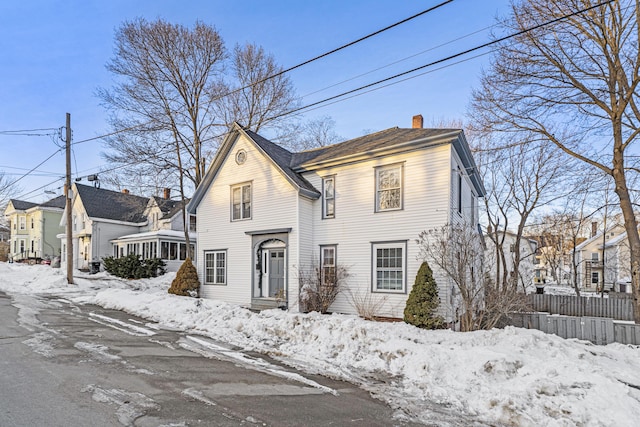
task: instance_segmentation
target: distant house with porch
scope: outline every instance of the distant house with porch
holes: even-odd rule
[[[575,250],[578,284],[584,290],[612,290],[625,292],[631,290],[627,284],[631,283],[629,248],[627,236],[624,225],[616,224],[603,231],[594,231],[589,239],[576,246]]]
[[[130,194],[127,190],[120,192],[87,186],[75,183],[73,187],[72,208],[72,227],[74,269],[89,270],[91,263],[101,262],[102,258],[109,256],[120,257],[135,253],[144,258],[158,257],[166,260],[168,271],[176,271],[187,256],[182,217],[182,202],[170,200],[169,189],[164,190],[164,198],[156,197],[147,198]],[[66,234],[60,234],[63,251],[66,255]],[[191,252],[194,252],[196,235],[192,232]],[[61,225],[66,227],[66,216],[62,217]],[[63,255],[63,263],[67,260]]]
[[[36,203],[12,199],[8,203],[4,213],[8,221],[11,232],[8,257],[14,261],[20,261],[31,260],[35,262],[60,255],[60,242],[56,235],[61,232],[60,221],[65,203],[65,196],[59,196],[42,203]]]
[[[418,258],[420,250],[416,241],[420,232],[453,223],[478,224],[478,199],[485,191],[463,132],[458,129],[422,129],[422,116],[415,116],[413,128],[393,128],[337,144],[303,152],[293,153],[236,123],[230,130],[188,207],[198,220],[198,270],[201,281],[201,295],[257,309],[283,305],[299,311],[300,277],[318,268],[322,275],[334,276],[337,268],[344,266],[349,274],[345,287],[331,306],[330,311],[357,314],[359,300],[378,305],[376,316],[402,318],[407,298],[422,260]],[[448,321],[454,321],[458,302],[452,283],[437,271],[441,313]]]

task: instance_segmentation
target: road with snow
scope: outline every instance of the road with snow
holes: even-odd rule
[[[364,391],[350,384],[298,372],[264,356],[243,351],[201,336],[163,329],[157,325],[121,312],[90,305],[77,305],[65,299],[19,295],[9,296],[0,292],[0,423],[3,427],[22,426],[225,426],[248,425],[284,426],[327,425],[381,426],[410,424],[393,418],[393,410]]]

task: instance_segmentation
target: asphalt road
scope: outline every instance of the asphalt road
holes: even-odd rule
[[[296,371],[264,356],[245,352],[208,338],[162,329],[156,325],[122,312],[89,305],[76,305],[66,300],[17,295],[11,296],[0,293],[0,427],[27,426],[67,427],[82,426],[230,426],[242,425],[279,426],[373,426],[412,425],[383,403],[370,397],[368,393],[350,384]]]

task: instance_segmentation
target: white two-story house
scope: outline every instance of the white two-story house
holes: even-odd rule
[[[119,192],[75,183],[72,188],[72,221],[71,228],[73,240],[73,256],[74,268],[83,270],[90,268],[91,263],[100,263],[104,257],[111,256],[120,257],[135,253],[143,258],[162,258],[167,264],[167,270],[176,271],[189,254],[195,251],[195,233],[191,234],[191,250],[187,252],[182,217],[181,202],[169,200],[169,191],[165,189],[164,198],[157,197],[147,198],[131,194],[126,190]],[[62,263],[66,263],[66,234],[59,234],[62,244]],[[61,226],[66,227],[66,215],[62,215]]]
[[[413,129],[393,128],[337,144],[303,152],[293,153],[234,123],[188,207],[189,212],[198,216],[198,265],[202,296],[254,308],[269,306],[268,302],[284,299],[289,309],[299,309],[300,273],[318,266],[323,269],[343,266],[348,272],[346,287],[331,306],[329,311],[355,314],[354,297],[379,304],[378,316],[401,318],[410,291],[422,259],[418,259],[419,250],[416,240],[420,232],[463,220],[477,224],[478,198],[484,195],[483,187],[463,132],[456,129],[422,129],[422,116],[415,116]],[[452,286],[446,279],[438,281],[442,315],[452,320]]]

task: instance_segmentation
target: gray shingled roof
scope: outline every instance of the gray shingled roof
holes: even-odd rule
[[[157,196],[153,196],[153,198],[163,214],[163,218],[170,218],[174,216],[177,212],[181,210],[182,205],[182,201],[165,199]],[[189,200],[187,198],[186,202],[187,204]]]
[[[15,210],[25,210],[29,209],[38,205],[37,203],[30,202],[18,200],[16,199],[9,199],[12,204]]]
[[[150,199],[147,198],[125,193],[76,184],[78,194],[89,217],[114,220],[137,223],[145,222],[147,218],[144,214],[145,209]]]
[[[252,131],[245,129],[245,131],[267,154],[282,170],[293,182],[301,188],[308,191],[317,196],[320,197],[320,192],[316,189],[305,179],[300,175],[292,170],[292,159],[294,154],[282,147],[266,139]]]
[[[339,161],[348,162],[360,157],[382,155],[387,150],[401,149],[406,145],[408,150],[413,144],[431,144],[451,143],[455,146],[472,176],[472,180],[480,195],[485,195],[481,180],[477,174],[475,164],[464,139],[462,130],[456,129],[392,128],[329,146],[297,153],[293,153],[250,130],[234,122],[235,132],[233,128],[225,140],[226,148],[219,152],[200,186],[196,189],[192,201],[186,209],[193,213],[214,177],[213,171],[222,164],[222,158],[227,155],[236,133],[239,128],[260,147],[274,162],[278,166],[291,182],[298,186],[301,191],[312,197],[320,197],[320,192],[309,183],[301,174],[326,162]]]
[[[64,209],[66,204],[66,200],[64,195],[61,195],[37,206],[44,207],[51,207]]]
[[[336,144],[293,154],[291,165],[294,169],[298,169],[301,165],[309,163],[316,163],[333,160],[354,155],[365,154],[384,148],[391,147],[397,144],[441,136],[449,134],[454,138],[462,131],[458,129],[435,129],[413,128],[401,128],[395,127]]]

